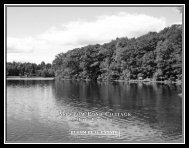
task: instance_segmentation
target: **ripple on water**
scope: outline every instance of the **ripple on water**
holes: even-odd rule
[[[29,141],[76,142],[155,142],[159,142],[182,141],[182,102],[171,88],[151,85],[141,86],[129,84],[125,85],[121,84],[114,85],[110,83],[104,84],[95,83],[95,84],[76,83],[64,82],[54,82],[35,81],[33,84],[31,80],[29,83],[23,82],[14,84],[14,82],[8,83],[7,88],[7,141]],[[90,121],[92,120],[77,120],[72,116],[68,118],[62,117],[60,114],[61,110],[69,113],[74,112],[85,112],[102,113],[109,112],[113,113],[120,112],[127,112],[131,113],[131,117],[111,117],[103,115],[100,120]],[[91,135],[75,136],[70,134],[70,130],[91,130],[120,131],[120,136],[107,136]]]

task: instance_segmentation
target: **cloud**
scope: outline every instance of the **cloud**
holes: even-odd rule
[[[85,21],[75,21],[67,23],[62,25],[63,27],[59,29],[54,28],[49,30],[43,34],[38,36],[41,40],[42,39],[46,40],[50,42],[61,44],[63,43],[66,45],[81,45],[93,43],[102,43],[107,42],[117,37],[121,37],[125,36],[130,37],[136,37],[141,35],[150,31],[159,31],[165,27],[166,25],[165,20],[162,18],[157,18],[145,15],[131,14],[123,13],[123,12],[116,15],[109,15],[99,16],[96,21],[91,22]]]
[[[30,37],[21,39],[10,37],[8,37],[7,40],[7,44],[8,52],[31,52],[33,49],[34,44],[30,44],[35,41],[33,40],[35,39],[33,39]]]
[[[8,37],[7,41],[7,45],[8,53],[13,53],[17,52],[22,53],[29,53],[34,55],[41,54],[41,61],[43,56],[52,61],[55,55],[61,52],[65,52],[68,50],[90,44],[94,44],[98,43],[101,44],[112,40],[118,37],[137,37],[149,32],[150,31],[159,31],[166,27],[166,20],[163,18],[158,18],[142,14],[130,14],[123,12],[113,15],[107,15],[99,16],[93,21],[79,20],[70,22],[63,24],[59,27],[54,26],[45,32],[34,37],[22,38],[19,39],[17,38]]]
[[[182,13],[183,9],[182,5],[181,7],[177,7],[176,9],[181,15]]]

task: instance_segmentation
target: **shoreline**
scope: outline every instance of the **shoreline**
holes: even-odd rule
[[[182,84],[182,82],[170,81],[156,81],[152,80],[148,81],[144,80],[115,80],[113,81],[120,82],[124,82],[137,83],[159,83],[172,84]]]
[[[83,79],[66,79],[62,78],[59,80],[66,80],[81,81],[88,81],[86,82],[90,81],[105,82],[121,82],[136,83],[157,83],[172,84],[177,84],[182,85],[182,82],[170,81],[159,81],[147,80],[149,81],[145,80],[97,80]],[[57,79],[59,79],[58,77]]]
[[[21,77],[17,76],[19,77],[15,76],[10,76],[5,78],[7,79],[5,80],[55,80],[55,78],[53,77]]]
[[[57,80],[55,79],[66,80],[81,81],[88,81],[86,82],[90,81],[105,82],[121,82],[136,83],[157,83],[172,84],[178,84],[182,85],[182,82],[178,81],[180,82],[172,81],[161,81],[145,80],[98,80],[82,79],[66,79],[62,78],[50,77],[28,77],[12,76],[8,76],[7,75],[6,80]]]

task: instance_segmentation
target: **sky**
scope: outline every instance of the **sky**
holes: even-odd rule
[[[182,14],[178,11],[177,7],[127,7],[129,6],[121,7],[20,7],[7,7],[7,56],[7,61],[10,62],[14,61],[19,62],[30,62],[41,63],[41,61],[45,61],[45,63],[50,63],[54,60],[56,55],[62,52],[66,52],[72,49],[82,47],[91,44],[101,44],[109,42],[118,37],[137,37],[152,31],[158,32],[166,27],[170,26],[173,24],[182,24]]]

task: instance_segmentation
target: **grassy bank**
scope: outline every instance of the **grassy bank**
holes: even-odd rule
[[[56,78],[52,77],[27,77],[13,76],[9,76],[5,78],[8,80],[53,80]]]

